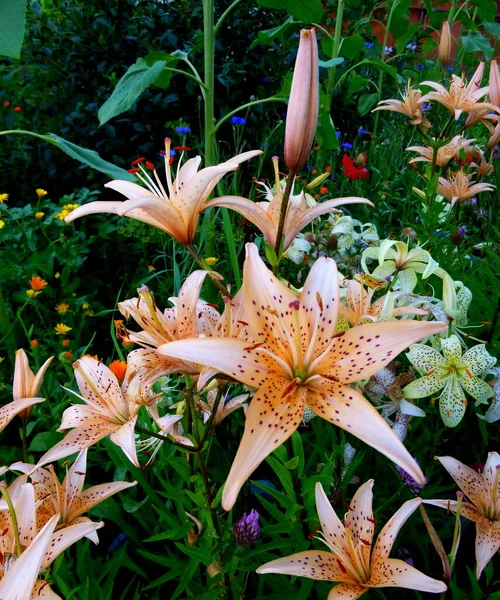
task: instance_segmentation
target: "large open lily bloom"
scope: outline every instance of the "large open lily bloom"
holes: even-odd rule
[[[36,376],[30,368],[26,354],[23,349],[18,349],[15,355],[15,365],[13,387],[13,402],[10,403],[0,408],[0,430],[1,432],[16,415],[27,417],[31,411],[31,407],[35,404],[43,402],[45,399],[38,396],[39,391],[42,384],[44,375],[53,357],[49,358],[41,367]]]
[[[467,86],[464,78],[456,75],[452,75],[452,81],[448,90],[441,84],[431,81],[425,81],[420,85],[425,85],[434,89],[435,91],[429,92],[421,98],[421,102],[436,101],[444,105],[454,117],[456,121],[461,114],[474,110],[487,109],[496,113],[500,112],[500,108],[490,103],[483,103],[478,101],[489,93],[489,86],[480,87],[484,72],[484,63],[481,62]]]
[[[189,245],[193,241],[196,231],[200,212],[206,200],[221,178],[230,171],[236,170],[241,163],[262,153],[260,150],[246,152],[238,155],[220,165],[207,167],[198,172],[201,161],[199,156],[188,160],[177,172],[175,180],[173,180],[170,168],[170,140],[167,138],[165,157],[166,184],[165,188],[152,164],[146,161],[147,167],[139,163],[137,177],[145,187],[128,181],[120,180],[111,181],[105,186],[122,194],[128,199],[124,202],[118,201],[96,201],[79,207],[66,217],[65,221],[69,222],[86,215],[100,213],[110,213],[133,218],[163,230],[182,244]]]
[[[500,455],[496,452],[490,452],[482,473],[478,473],[468,466],[449,456],[437,457],[441,463],[452,477],[465,495],[466,499],[461,505],[460,515],[476,523],[476,534],[475,551],[477,564],[476,573],[478,580],[483,570],[500,547]],[[445,508],[457,512],[457,501],[434,499],[436,500],[424,500],[425,503]]]
[[[277,237],[282,199],[282,193],[278,169],[278,160],[275,156],[273,160],[276,179],[275,194],[271,201],[255,202],[245,198],[234,196],[225,196],[212,200],[205,204],[204,208],[217,207],[224,207],[234,210],[251,222],[261,231],[269,245],[275,249]],[[291,194],[289,199],[283,232],[284,239],[283,252],[289,247],[298,233],[320,215],[339,211],[335,210],[338,206],[352,204],[366,204],[374,206],[369,200],[359,197],[349,197],[326,200],[311,207],[307,205],[305,194],[302,192],[296,195]]]
[[[42,456],[37,465],[39,467],[68,456],[89,447],[109,435],[111,440],[121,448],[134,465],[139,466],[136,453],[134,431],[139,405],[129,399],[125,384],[122,390],[114,373],[106,366],[96,359],[86,356],[73,363],[75,375],[81,396],[74,392],[85,404],[73,405],[65,410],[59,430],[74,429]]]
[[[397,535],[407,520],[422,502],[421,497],[406,501],[382,529],[372,550],[375,522],[372,508],[373,492],[373,479],[359,487],[348,507],[343,524],[334,511],[320,483],[316,483],[316,504],[322,532],[319,537],[329,550],[309,550],[271,561],[258,568],[257,574],[276,573],[305,577],[322,581],[329,581],[339,583],[329,593],[328,600],[356,600],[371,588],[396,587],[434,593],[444,592],[447,588],[443,582],[430,578],[401,559],[388,558]]]
[[[58,529],[80,523],[93,523],[90,519],[82,515],[107,498],[136,484],[122,481],[102,484],[83,490],[87,466],[87,448],[79,453],[75,461],[68,470],[62,484],[60,482],[52,466],[45,468],[40,467],[34,470],[32,464],[19,462],[11,465],[10,470],[28,474],[35,489],[35,495],[37,503],[37,528],[41,529],[50,519],[54,514],[60,514]],[[96,532],[92,531],[89,538],[96,543],[99,541]]]
[[[475,183],[472,179],[473,175],[469,175],[460,170],[458,172],[450,174],[447,179],[443,177],[439,177],[438,184],[438,193],[448,200],[453,207],[457,202],[459,204],[481,192],[488,191],[495,191],[495,185],[487,183]]]
[[[414,341],[446,329],[446,324],[435,322],[393,322],[362,325],[336,335],[339,306],[339,290],[337,268],[333,260],[322,257],[313,265],[300,296],[296,295],[270,272],[260,257],[255,244],[247,244],[242,295],[246,322],[251,324],[247,331],[248,341],[232,338],[184,340],[173,342],[159,348],[160,354],[206,364],[245,384],[258,389],[248,408],[244,434],[227,480],[221,502],[227,511],[232,507],[243,484],[258,465],[299,427],[306,404],[321,417],[353,434],[389,457],[420,481],[425,481],[420,468],[373,406],[348,384],[370,377],[386,365]]]
[[[404,100],[389,99],[379,102],[379,106],[371,111],[384,110],[398,112],[411,118],[410,123],[414,125],[423,127],[425,129],[429,129],[431,125],[428,119],[424,117],[424,112],[422,94],[419,89],[414,89],[409,81],[402,96]]]
[[[461,134],[453,137],[449,143],[439,148],[437,154],[436,165],[441,168],[445,167],[452,158],[457,155],[460,149],[469,150],[475,139],[467,140]],[[422,156],[419,156],[410,160],[410,164],[415,163],[420,161],[432,163],[434,151],[431,147],[423,146],[413,146],[406,148],[406,151],[412,151],[417,152]]]

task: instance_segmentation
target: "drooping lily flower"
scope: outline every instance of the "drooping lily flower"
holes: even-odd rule
[[[476,536],[475,551],[477,564],[476,569],[476,575],[479,580],[483,570],[500,547],[500,455],[496,452],[489,452],[482,474],[477,472],[468,466],[449,456],[441,457],[436,457],[453,478],[465,495],[467,500],[461,503],[460,515],[476,523]],[[434,500],[425,500],[424,503],[442,507],[455,512],[457,508],[457,501],[436,499]]]
[[[137,176],[144,186],[122,180],[114,180],[104,186],[126,195],[127,201],[98,201],[83,205],[66,217],[65,221],[69,222],[86,215],[100,213],[110,213],[133,218],[158,228],[172,236],[181,244],[188,245],[192,243],[196,232],[200,212],[206,200],[221,178],[230,171],[236,170],[241,163],[262,153],[260,150],[246,152],[216,166],[207,167],[197,172],[202,159],[198,156],[189,160],[182,166],[178,168],[176,178],[173,182],[170,167],[170,139],[166,139],[165,163],[166,179],[166,190],[153,165],[146,161],[147,167],[139,163]]]
[[[487,108],[491,111],[498,113],[500,112],[500,108],[490,103],[481,103],[478,101],[489,92],[489,86],[480,87],[484,72],[484,63],[480,63],[468,85],[466,83],[463,77],[452,75],[452,82],[448,91],[442,84],[431,81],[425,81],[420,85],[425,85],[434,89],[435,91],[429,92],[421,98],[421,102],[425,102],[434,100],[444,105],[454,117],[457,121],[462,113]]]
[[[339,583],[329,593],[328,600],[355,600],[372,588],[397,587],[434,593],[444,592],[447,588],[444,583],[429,577],[401,559],[388,558],[396,538],[403,525],[422,502],[421,497],[405,502],[382,529],[372,550],[375,522],[372,507],[372,495],[373,479],[359,487],[348,507],[343,524],[334,511],[320,483],[316,483],[316,503],[322,531],[318,538],[328,547],[328,551],[318,550],[309,550],[271,561],[258,568],[257,574],[276,573],[306,577],[312,579]]]
[[[454,427],[459,424],[465,413],[467,402],[464,391],[477,400],[477,403],[485,403],[493,394],[492,388],[480,377],[496,364],[496,359],[487,352],[485,344],[481,344],[469,349],[462,356],[462,349],[459,339],[453,335],[448,338],[441,340],[443,355],[433,348],[422,344],[413,344],[407,354],[409,360],[423,376],[406,386],[403,391],[405,397],[411,399],[427,397],[442,390],[439,399],[440,414],[445,425],[449,427]]]
[[[211,201],[205,204],[204,209],[212,207],[224,207],[234,210],[251,222],[261,231],[269,245],[274,248],[276,244],[282,198],[282,192],[279,177],[278,160],[275,156],[273,160],[276,179],[276,193],[270,202],[254,202],[248,199],[234,196],[224,196]],[[284,251],[289,247],[298,233],[320,215],[339,211],[335,210],[338,206],[352,204],[367,204],[373,207],[372,203],[367,199],[358,197],[349,197],[327,200],[317,204],[312,207],[308,207],[304,192],[297,195],[290,194],[283,232],[284,238]]]
[[[410,293],[413,291],[417,283],[417,273],[422,274],[423,279],[428,277],[437,270],[438,264],[427,251],[422,248],[418,247],[410,249],[407,244],[401,241],[387,239],[382,241],[379,247],[366,248],[362,254],[361,263],[365,273],[369,273],[366,261],[367,258],[378,259],[378,266],[372,271],[371,275],[382,280],[397,274],[397,285],[402,291]]]
[[[413,88],[410,82],[408,82],[403,95],[403,100],[391,99],[380,101],[378,107],[372,110],[372,112],[379,110],[387,110],[401,113],[409,117],[412,125],[420,126],[426,129],[430,129],[431,125],[428,119],[424,117],[424,103],[421,91]]]
[[[10,469],[29,475],[35,490],[35,496],[38,503],[36,511],[37,515],[37,528],[41,529],[55,513],[61,515],[56,529],[59,529],[79,523],[93,523],[89,518],[82,515],[107,498],[136,484],[138,482],[125,482],[121,481],[97,485],[85,490],[83,488],[85,480],[87,464],[87,448],[79,453],[78,457],[69,469],[61,485],[52,465],[45,469],[41,467],[34,470],[32,464],[19,462],[11,465]],[[92,531],[89,537],[95,544],[99,541],[96,532]]]
[[[488,191],[493,191],[497,188],[493,184],[485,183],[476,183],[472,179],[472,175],[468,175],[463,171],[460,170],[453,174],[449,175],[447,179],[443,177],[439,177],[438,184],[438,193],[448,200],[453,207],[457,202],[459,204],[481,192]]]
[[[413,341],[441,331],[447,327],[443,323],[401,322],[366,324],[336,335],[339,305],[339,291],[337,269],[334,260],[322,257],[316,261],[298,297],[269,271],[259,256],[255,245],[247,243],[247,256],[244,266],[243,300],[246,321],[251,324],[247,331],[248,341],[237,339],[204,339],[175,341],[159,348],[160,354],[206,364],[245,384],[258,389],[249,406],[244,434],[226,483],[221,503],[227,511],[233,506],[242,485],[258,465],[277,447],[292,435],[300,423],[306,404],[318,415],[358,437],[402,466],[418,480],[423,480],[423,474],[407,451],[372,405],[349,385],[372,375],[386,365]]]
[[[437,154],[436,165],[441,168],[446,166],[451,159],[459,153],[460,149],[469,150],[475,139],[467,140],[461,134],[453,137],[449,143],[439,148]],[[431,147],[423,146],[413,146],[406,148],[406,151],[411,151],[418,152],[421,156],[411,159],[410,164],[415,163],[420,161],[432,163],[434,151]]]
[[[119,446],[134,465],[139,466],[136,454],[134,431],[139,405],[129,399],[125,384],[122,390],[114,373],[106,366],[96,359],[86,356],[73,363],[73,367],[81,396],[74,392],[85,404],[73,405],[65,410],[59,430],[74,429],[66,437],[46,452],[38,462],[37,467],[56,461],[89,447],[109,435],[112,442]]]
[[[304,29],[300,33],[300,40],[296,60],[287,112],[284,148],[285,162],[288,168],[296,172],[304,167],[311,150],[317,126],[319,106],[319,74],[318,51],[315,29],[308,30]]]
[[[213,419],[213,425],[218,425],[230,414],[241,407],[246,415],[248,407],[246,401],[249,396],[248,392],[244,394],[240,394],[231,398],[228,394],[222,396],[218,405],[216,414]],[[209,391],[207,395],[207,402],[199,400],[199,407],[203,414],[203,419],[205,423],[210,417],[213,411],[215,405],[215,401],[219,390],[215,388]]]

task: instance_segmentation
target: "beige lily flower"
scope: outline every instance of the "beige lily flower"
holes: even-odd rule
[[[138,482],[125,482],[121,481],[102,484],[83,490],[85,480],[87,464],[87,448],[80,452],[75,461],[68,470],[66,476],[61,484],[52,466],[45,468],[40,467],[34,470],[32,464],[19,462],[11,465],[10,469],[29,475],[35,490],[35,497],[37,502],[36,517],[36,525],[39,530],[56,514],[60,515],[57,529],[80,523],[93,523],[90,519],[81,515],[107,498],[136,484]],[[95,543],[99,542],[96,532],[92,531],[88,537]]]
[[[469,150],[475,139],[469,140],[465,139],[462,135],[457,135],[447,144],[438,149],[436,165],[441,168],[445,167],[452,158],[457,155],[460,149]],[[418,152],[421,156],[411,159],[410,164],[415,163],[420,161],[432,163],[434,151],[432,148],[424,146],[413,146],[406,148],[406,151],[411,151]]]
[[[230,171],[237,170],[241,163],[263,153],[259,150],[246,152],[216,166],[207,167],[197,172],[202,159],[198,156],[189,160],[181,167],[179,162],[176,179],[172,181],[169,159],[170,155],[170,140],[166,139],[165,164],[167,192],[153,166],[153,170],[139,163],[137,176],[146,189],[140,185],[122,180],[115,180],[105,185],[127,197],[127,201],[96,201],[79,207],[66,217],[65,221],[69,222],[86,215],[100,213],[110,213],[129,217],[146,223],[165,231],[183,245],[191,245],[195,235],[200,213],[206,200],[221,178]]]
[[[219,424],[231,413],[238,409],[243,409],[245,416],[248,408],[246,402],[250,395],[251,394],[246,393],[231,397],[227,394],[222,396],[218,405],[216,414],[213,419],[213,425],[215,426]],[[206,423],[212,414],[214,407],[216,398],[218,393],[218,388],[210,389],[207,395],[207,403],[200,399],[198,402],[198,407],[203,413],[203,420]]]
[[[269,271],[260,257],[255,244],[247,244],[247,256],[244,266],[243,300],[246,321],[252,325],[248,329],[248,341],[228,338],[214,339],[180,340],[160,347],[159,352],[167,356],[206,364],[245,384],[258,389],[249,406],[243,437],[224,489],[222,504],[226,510],[232,508],[241,487],[258,465],[299,427],[306,404],[321,417],[351,433],[375,448],[400,465],[417,480],[424,481],[422,471],[373,406],[349,384],[369,377],[387,364],[413,341],[447,329],[445,324],[413,321],[366,324],[336,335],[339,306],[339,291],[337,269],[334,260],[322,257],[315,262],[298,297]]]
[[[410,81],[409,81],[404,94],[402,94],[403,100],[390,99],[379,102],[379,106],[372,111],[373,112],[379,110],[387,110],[401,113],[409,117],[411,125],[418,125],[426,129],[430,129],[431,125],[428,119],[423,116],[424,114],[422,95],[421,90],[413,88]]]
[[[328,600],[356,600],[371,588],[396,587],[435,593],[445,592],[447,588],[444,583],[429,577],[401,559],[388,558],[401,527],[423,501],[420,497],[405,502],[382,529],[372,550],[375,522],[372,508],[373,494],[373,479],[359,487],[348,507],[343,524],[334,511],[320,483],[316,483],[316,504],[322,531],[318,538],[328,547],[328,551],[309,550],[271,561],[258,568],[256,572],[260,574],[273,573],[300,576],[322,581],[339,582],[328,594]]]
[[[438,187],[438,193],[449,201],[453,207],[456,203],[460,204],[466,200],[479,193],[486,191],[493,191],[497,188],[493,184],[485,183],[475,183],[471,176],[460,170],[460,171],[449,175],[448,179],[439,176]]]
[[[482,475],[468,466],[449,456],[437,458],[453,478],[468,500],[461,503],[460,515],[476,523],[476,536],[475,551],[477,564],[476,573],[478,580],[483,570],[500,547],[500,455],[496,452],[489,452]],[[437,500],[425,500],[424,503],[442,507],[457,512],[457,501],[435,499]]]
[[[15,416],[18,415],[23,418],[27,418],[31,411],[31,407],[35,404],[43,402],[45,399],[38,396],[39,391],[42,384],[44,375],[53,357],[49,358],[43,365],[35,377],[29,366],[28,359],[24,350],[20,349],[16,351],[13,390],[13,402],[10,403],[0,408],[0,431],[2,431]]]
[[[472,110],[487,109],[494,112],[500,112],[500,108],[490,103],[479,103],[478,101],[489,92],[489,86],[480,87],[484,72],[484,63],[480,63],[470,82],[466,85],[464,78],[453,75],[449,90],[439,83],[431,81],[422,82],[422,84],[434,89],[435,91],[429,92],[421,98],[421,102],[436,101],[444,105],[457,121],[461,114]]]
[[[480,178],[490,175],[495,171],[494,167],[491,163],[487,161],[482,151],[478,150],[477,153],[479,155],[479,159],[471,163],[471,167],[475,167],[477,177]]]
[[[278,231],[282,198],[282,188],[280,181],[277,156],[273,160],[276,182],[276,193],[271,201],[255,202],[245,198],[233,196],[224,196],[211,201],[205,204],[204,209],[212,207],[224,207],[234,210],[251,222],[261,231],[267,242],[272,248],[276,248],[276,238]],[[304,192],[294,196],[293,189],[289,199],[283,232],[284,238],[283,252],[287,249],[292,243],[297,234],[319,216],[325,214],[339,211],[335,210],[338,206],[352,204],[367,204],[373,207],[372,203],[367,199],[359,197],[350,197],[331,199],[317,204],[312,207],[308,206]]]
[[[121,388],[115,375],[109,368],[96,359],[86,356],[73,363],[78,387],[82,395],[72,392],[86,404],[73,405],[65,410],[59,430],[74,429],[66,437],[46,452],[38,462],[37,468],[56,461],[89,447],[109,435],[112,442],[119,446],[134,465],[139,466],[136,453],[134,431],[139,405],[128,399],[126,384]]]
[[[339,314],[344,318],[352,325],[362,324],[364,322],[375,322],[386,321],[407,314],[424,315],[428,314],[426,311],[412,307],[395,307],[395,300],[399,297],[408,295],[403,292],[390,292],[384,295],[372,303],[373,296],[377,290],[374,288],[366,291],[363,285],[358,281],[354,280],[344,282],[346,288],[345,303],[341,303],[339,309]]]

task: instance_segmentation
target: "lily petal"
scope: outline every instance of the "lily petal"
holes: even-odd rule
[[[438,351],[431,347],[423,344],[413,344],[410,348],[409,352],[406,355],[408,359],[418,370],[421,374],[425,374],[429,372],[441,368],[446,368],[447,364],[442,355]]]
[[[483,476],[475,471],[471,468],[450,456],[438,457],[437,458],[455,481],[460,488],[471,502],[478,507],[482,506],[484,499],[485,493]]]
[[[388,558],[372,563],[371,577],[369,583],[370,587],[399,587],[426,592],[437,593],[445,592],[448,589],[445,583],[429,577],[407,563],[404,560]]]
[[[137,414],[134,418],[128,421],[119,428],[114,431],[110,436],[111,441],[113,442],[121,448],[127,457],[136,467],[140,466],[137,458],[134,432],[137,419]]]
[[[460,385],[465,391],[477,401],[476,404],[487,404],[488,399],[493,396],[493,388],[484,381],[478,377],[470,377],[466,375],[460,377]]]
[[[118,482],[108,483],[95,486],[87,489],[78,496],[71,504],[69,513],[67,517],[67,521],[70,522],[77,517],[90,510],[96,505],[113,495],[128,488],[135,486],[138,482],[126,482],[120,481]]]
[[[328,596],[327,600],[355,600],[369,590],[365,585],[356,584],[352,583],[342,583],[334,587],[330,592]]]
[[[427,397],[439,391],[446,385],[448,378],[444,377],[428,376],[424,376],[412,382],[403,388],[403,393],[406,398],[411,399],[422,398]]]
[[[45,570],[60,554],[70,546],[79,540],[104,526],[104,522],[98,522],[87,521],[69,526],[59,530],[52,534],[49,546],[43,559],[41,570]]]
[[[479,510],[473,505],[466,502],[462,502],[461,505],[460,515],[473,522],[481,521],[485,517],[480,510]],[[458,501],[438,499],[430,499],[428,500],[423,500],[423,504],[426,504],[440,507],[452,512],[456,513]]]
[[[22,398],[9,403],[0,408],[0,431],[2,431],[15,416],[24,409],[34,405],[45,401],[45,399],[37,397],[38,398]]]
[[[497,359],[489,354],[484,344],[480,344],[471,348],[464,353],[461,360],[462,364],[467,367],[471,374],[475,376],[480,376],[495,365],[497,361]]]
[[[461,421],[466,412],[467,402],[462,387],[459,382],[455,377],[449,377],[447,380],[446,385],[439,399],[439,406],[441,418],[446,426],[451,428],[457,426]]]
[[[333,545],[340,546],[345,553],[349,555],[349,550],[346,543],[346,533],[344,525],[340,520],[335,512],[322,487],[321,483],[317,482],[315,488],[316,505],[321,527],[326,540]]]
[[[491,487],[493,487],[497,472],[498,469],[500,469],[500,454],[497,452],[489,452],[488,455],[487,460],[484,466],[483,472],[483,476],[487,481]]]
[[[477,564],[476,569],[476,576],[479,579],[483,570],[500,547],[500,520],[492,521],[488,519],[484,519],[476,523],[476,538],[475,547]]]
[[[249,406],[246,417],[244,433],[225,485],[222,497],[222,505],[225,510],[231,509],[243,484],[262,461],[274,450],[293,434],[301,422],[304,408],[306,391],[303,386],[297,386],[287,394],[287,390],[290,386],[290,380],[278,377],[269,379],[262,385],[253,398]]]
[[[390,519],[383,528],[379,534],[372,553],[372,563],[387,559],[391,551],[397,536],[401,528],[414,511],[422,504],[422,498],[415,498],[404,503],[401,507]]]
[[[349,504],[348,512],[346,514],[345,521],[351,522],[350,531],[356,540],[363,542],[362,551],[366,547],[368,566],[370,557],[375,521],[373,517],[372,503],[373,499],[373,488],[374,480],[371,479],[359,487],[354,496]]]
[[[39,579],[36,583],[31,596],[30,600],[62,600],[62,598],[51,589],[47,581]]]
[[[321,581],[350,581],[349,576],[342,571],[334,556],[331,552],[310,550],[298,553],[271,561],[263,565],[255,571],[259,574],[277,573],[281,574],[299,576]]]

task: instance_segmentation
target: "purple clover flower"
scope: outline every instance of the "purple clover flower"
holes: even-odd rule
[[[259,520],[259,514],[254,508],[248,514],[244,513],[242,517],[233,525],[233,538],[239,546],[248,549],[252,547],[261,536],[261,526]]]
[[[423,489],[427,483],[426,479],[424,484],[420,484],[415,480],[403,469],[396,464],[396,469],[397,469],[402,479],[402,483],[408,487],[412,493],[418,495],[422,489]],[[418,461],[417,462],[418,465]]]

